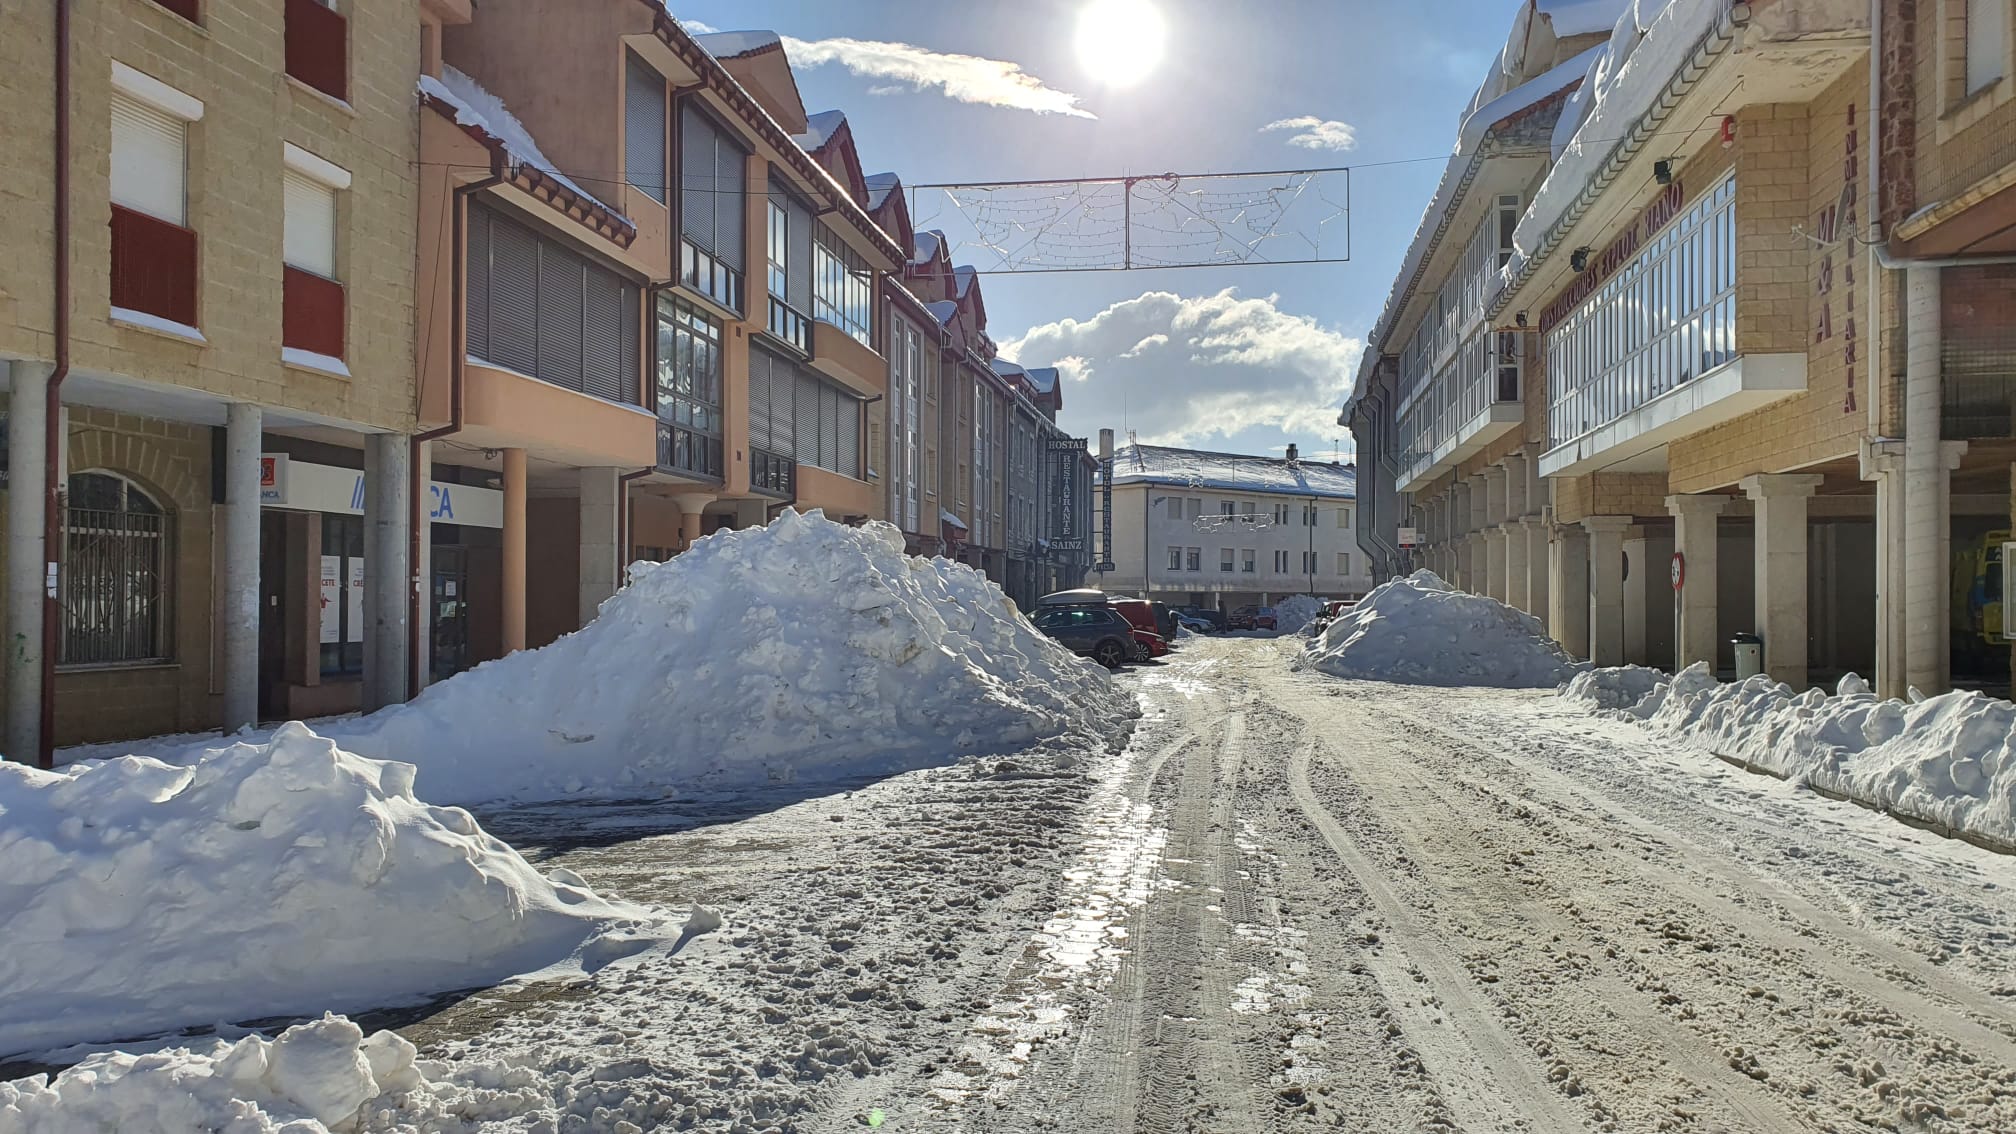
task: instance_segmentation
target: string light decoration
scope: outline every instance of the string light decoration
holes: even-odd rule
[[[1347,262],[1350,258],[1350,168],[1154,175],[1060,180],[918,185],[910,188],[910,212],[916,229],[945,231],[950,257],[985,274],[1060,272]]]

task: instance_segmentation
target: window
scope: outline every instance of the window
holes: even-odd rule
[[[917,531],[919,519],[920,390],[923,358],[923,333],[907,319],[897,318],[891,321],[892,339],[889,348],[891,378],[889,395],[893,429],[892,477],[897,483],[896,500],[900,510],[895,518],[908,530]]]
[[[1273,574],[1286,574],[1288,567],[1288,552],[1284,550],[1275,550],[1273,558]]]
[[[1228,500],[1220,501],[1220,514],[1224,517],[1231,517],[1235,515],[1235,502]]]
[[[2010,5],[2009,0],[1966,0],[1965,93],[1971,95],[1987,87],[2005,76],[2007,68]]]
[[[1349,553],[1339,552],[1336,556],[1336,573],[1340,576],[1347,576],[1351,574],[1350,565],[1351,557]]]
[[[659,438],[659,466],[717,480],[723,476],[721,389],[722,385],[722,325],[687,301],[662,294],[658,300],[656,377]]]
[[[1189,498],[1186,502],[1187,519],[1194,521],[1201,517],[1202,498]]]
[[[730,134],[691,101],[682,102],[680,122],[680,282],[732,310],[741,311],[745,198],[745,153]]]
[[[347,99],[347,31],[345,18],[335,10],[333,0],[285,0],[284,58],[286,74],[340,102]]]
[[[625,120],[625,174],[627,182],[661,205],[667,204],[665,166],[667,131],[666,96],[662,77],[634,55],[626,55]]]
[[[1301,572],[1306,575],[1313,575],[1317,569],[1317,552],[1304,550],[1301,554],[1302,562]]]
[[[192,23],[197,23],[199,15],[197,0],[154,0],[160,6],[181,16]]]
[[[468,230],[467,347],[472,358],[623,405],[641,404],[639,343],[640,289],[620,275],[564,245],[483,206],[472,206]]]
[[[925,494],[935,497],[937,492],[938,476],[938,455],[935,446],[928,446],[925,451],[924,478],[922,489]]]
[[[1221,572],[1230,572],[1234,571],[1235,556],[1234,549],[1221,549],[1221,563],[1220,568]]]
[[[362,517],[324,513],[321,518],[322,532],[320,574],[320,669],[324,676],[356,676],[363,672],[363,593],[365,582]]]
[[[1274,517],[1277,524],[1284,526],[1288,525],[1289,519],[1290,506],[1285,503],[1276,503],[1274,510]]]
[[[774,187],[769,198],[766,233],[768,310],[766,328],[770,334],[807,355],[811,350],[810,325],[806,314],[811,304],[811,210],[790,194]],[[783,175],[772,169],[773,184],[780,182]]]
[[[114,62],[111,104],[110,218],[111,252],[110,306],[136,311],[191,327],[197,326],[197,235],[188,225],[186,190],[188,124],[202,116],[203,104],[133,69]]]
[[[858,480],[864,475],[859,458],[864,406],[860,400],[831,384],[789,357],[758,346],[750,352],[749,430],[751,447],[805,466],[821,468]]]
[[[289,143],[282,151],[286,167],[283,173],[283,347],[340,360],[345,354],[346,294],[337,278],[337,194],[351,183],[349,172]]]
[[[768,288],[770,294],[780,298],[786,295],[788,283],[788,245],[789,217],[779,200],[773,196],[768,208],[767,246]]]
[[[1192,547],[1185,550],[1185,562],[1186,570],[1190,572],[1201,572],[1201,548]]]
[[[174,561],[172,517],[142,489],[116,474],[93,472],[70,476],[62,552],[59,663],[78,666],[161,662],[171,657],[173,598],[170,578]]]
[[[813,255],[814,300],[813,313],[815,319],[831,324],[865,345],[870,342],[870,321],[872,317],[873,276],[865,261],[829,228],[821,224],[817,229]]]
[[[1184,550],[1180,547],[1172,546],[1167,548],[1168,556],[1168,569],[1173,572],[1182,570],[1183,563],[1182,556]]]
[[[1551,445],[1557,446],[1606,424],[1736,357],[1736,232],[1734,177],[1723,177],[1577,306],[1542,313]]]
[[[1244,549],[1241,553],[1241,573],[1256,573],[1256,549]]]
[[[1351,509],[1347,506],[1341,506],[1336,511],[1337,527],[1341,530],[1350,528],[1351,524]]]
[[[1169,518],[1178,521],[1183,520],[1183,498],[1175,496],[1171,496],[1167,498]]]

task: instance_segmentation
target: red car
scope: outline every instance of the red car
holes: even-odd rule
[[[1138,647],[1143,653],[1143,659],[1161,657],[1169,651],[1166,641],[1159,635],[1151,632],[1135,628],[1132,635]]]

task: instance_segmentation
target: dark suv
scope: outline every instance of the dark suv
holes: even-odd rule
[[[1110,669],[1116,669],[1134,654],[1132,626],[1119,612],[1105,606],[1074,606],[1039,609],[1031,619],[1035,627],[1081,656],[1090,657]]]

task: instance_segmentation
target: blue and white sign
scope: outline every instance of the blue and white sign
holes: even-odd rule
[[[362,516],[367,495],[365,476],[361,470],[294,461],[287,464],[285,474],[277,488],[262,487],[262,504],[267,507]],[[502,527],[503,493],[499,490],[430,480],[427,490],[429,514],[431,521],[494,528]]]

